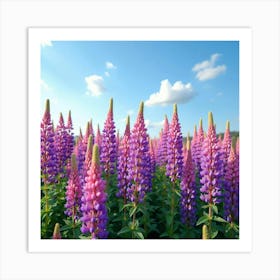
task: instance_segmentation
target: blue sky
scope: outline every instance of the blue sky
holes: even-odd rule
[[[92,119],[95,130],[98,122],[102,130],[107,113],[110,98],[114,98],[114,118],[116,126],[122,135],[125,127],[125,120],[128,114],[131,116],[131,125],[134,124],[140,102],[145,101],[144,115],[149,134],[153,137],[158,136],[165,113],[170,121],[172,117],[173,104],[177,102],[179,117],[184,137],[188,132],[193,133],[194,125],[199,123],[199,118],[203,119],[204,129],[207,130],[207,113],[212,110],[217,131],[223,133],[227,119],[231,124],[231,130],[239,130],[239,43],[235,41],[50,41],[41,43],[41,117],[43,113],[46,99],[50,99],[52,117],[56,126],[60,112],[62,112],[66,122],[68,112],[71,108],[74,129],[77,134],[81,126],[83,133],[88,120]]]

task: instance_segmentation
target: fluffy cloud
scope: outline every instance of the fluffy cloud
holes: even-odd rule
[[[41,89],[41,91],[50,91],[51,89],[49,85],[43,80],[41,79],[40,83]]]
[[[221,54],[214,54],[210,56],[212,57],[208,60],[206,60],[195,65],[192,69],[195,72],[197,72],[196,77],[197,79],[201,81],[205,81],[210,79],[214,79],[215,78],[226,71],[226,65],[221,65],[215,66],[216,62],[220,55]]]
[[[110,73],[107,71],[106,70],[105,75],[106,77],[110,77]]]
[[[95,97],[99,96],[106,90],[104,86],[104,81],[102,76],[94,75],[90,75],[92,76],[85,77],[85,79],[87,86],[87,90],[86,94],[88,95],[95,96]]]
[[[106,68],[109,69],[116,69],[117,67],[111,62],[106,62]]]
[[[164,122],[164,120],[163,120],[160,122],[153,122],[148,119],[145,119],[145,125],[147,128],[148,129],[156,128],[161,127],[163,126]]]
[[[51,46],[49,47],[53,46],[52,42],[48,40],[44,40],[42,42],[41,40],[41,45],[42,47]]]
[[[145,101],[145,105],[147,106],[160,105],[165,106],[165,105],[177,103],[178,104],[182,103],[186,103],[192,98],[196,95],[190,83],[184,84],[180,81],[176,81],[173,85],[166,79],[166,80],[161,81],[161,83],[159,91],[150,95],[149,99]]]

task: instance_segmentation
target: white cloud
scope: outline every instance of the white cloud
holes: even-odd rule
[[[190,83],[184,84],[180,81],[176,81],[172,86],[168,80],[168,79],[161,81],[160,90],[157,92],[150,95],[149,99],[145,101],[145,105],[147,106],[160,105],[165,106],[165,105],[177,103],[177,104],[189,102],[188,101],[195,96],[195,93]]]
[[[41,78],[40,85],[41,87],[41,91],[50,91],[51,89],[51,87],[42,79]]]
[[[105,73],[105,76],[110,77],[110,74],[107,70]]]
[[[106,68],[109,69],[116,69],[117,68],[113,63],[108,61],[107,63],[106,61]]]
[[[217,60],[220,56],[221,55],[216,53],[210,56],[212,57],[208,60],[203,61],[195,65],[192,69],[195,72],[197,72],[196,77],[197,79],[201,81],[205,81],[210,79],[214,79],[215,78],[226,71],[226,65],[221,65],[215,66],[215,64]]]
[[[164,122],[164,120],[163,120],[159,122],[153,122],[148,119],[145,119],[145,125],[147,128],[148,129],[156,128],[161,127],[163,126]]]
[[[88,95],[95,96],[95,97],[99,96],[106,90],[104,86],[104,81],[102,76],[94,75],[90,75],[92,76],[85,77],[85,80],[87,84],[87,90],[86,94]]]
[[[42,40],[44,41],[40,41],[42,42],[40,43],[42,47],[51,46],[49,47],[53,46],[52,42],[48,40]]]

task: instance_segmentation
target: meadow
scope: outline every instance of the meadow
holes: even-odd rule
[[[217,134],[212,112],[208,112],[208,124],[205,130],[201,119],[198,126],[194,125],[192,135],[183,135],[179,118],[176,103],[170,120],[165,115],[163,126],[158,137],[154,138],[149,137],[144,116],[144,103],[140,103],[137,119],[132,126],[128,115],[124,134],[120,135],[115,126],[113,110],[113,102],[111,98],[107,115],[104,115],[104,124],[102,132],[98,126],[94,132],[92,119],[87,122],[85,131],[75,136],[73,132],[73,123],[70,110],[66,121],[61,113],[58,124],[53,123],[50,107],[50,101],[46,100],[45,111],[41,121],[41,239],[187,239],[239,239],[239,143],[238,132],[233,135],[230,130],[230,122],[225,123],[224,133]]]

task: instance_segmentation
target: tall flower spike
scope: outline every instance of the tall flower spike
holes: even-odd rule
[[[74,139],[73,126],[71,114],[71,111],[69,111],[68,116],[66,128],[67,136],[67,145],[66,149],[67,167],[67,176],[68,178],[70,173],[71,167],[71,154],[73,153],[74,145]]]
[[[231,148],[230,155],[229,155],[226,167],[225,174],[225,192],[224,213],[225,219],[230,222],[234,221],[238,223],[239,217],[239,167],[238,158],[232,146]]]
[[[85,156],[84,164],[83,169],[84,167],[84,174],[83,172],[84,176],[83,175],[84,179],[87,175],[87,172],[90,167],[92,158],[93,142],[93,138],[91,134],[88,139],[87,148],[87,150]]]
[[[78,168],[75,154],[72,154],[71,159],[71,170],[66,188],[66,195],[65,214],[75,220],[80,216],[80,209],[82,193],[82,189]]]
[[[124,201],[124,204],[126,204],[127,196],[127,189],[129,185],[129,181],[128,172],[129,172],[128,168],[128,164],[130,149],[129,145],[130,135],[130,117],[128,116],[124,135],[120,143],[118,157],[117,165],[118,183],[118,188],[117,197],[123,197]]]
[[[66,175],[64,174],[67,161],[68,139],[68,135],[66,125],[65,127],[63,116],[60,112],[59,121],[55,131],[55,142],[57,161],[58,169],[61,177],[63,177]]]
[[[170,177],[171,181],[174,182],[179,179],[181,178],[183,165],[183,140],[181,130],[181,126],[179,122],[177,110],[177,106],[175,103],[174,107],[174,111],[173,114],[172,121],[169,127],[168,149],[168,154],[166,170],[166,175]]]
[[[145,103],[141,102],[137,118],[131,133],[130,142],[129,140],[130,152],[128,166],[129,174],[128,172],[129,179],[131,183],[128,190],[128,197],[130,201],[137,203],[141,203],[142,202],[147,191],[149,191],[151,187],[151,181],[149,143],[147,131],[145,125],[143,113],[144,104]]]
[[[221,177],[223,172],[222,170],[223,166],[220,148],[218,144],[218,140],[216,136],[216,133],[213,121],[213,116],[211,111],[208,115],[208,132],[203,144],[202,150],[201,167],[201,179],[202,187],[200,188],[201,194],[200,198],[207,203],[216,204],[221,202]]]
[[[94,143],[98,145],[100,153],[101,155],[101,148],[102,138],[100,130],[99,123],[97,126],[97,130],[95,140],[94,138]]]
[[[90,233],[93,240],[94,239],[100,239],[107,238],[108,234],[106,228],[108,220],[108,216],[106,206],[106,202],[107,196],[105,192],[105,181],[101,177],[101,171],[99,159],[99,150],[96,144],[93,147],[92,158],[92,162],[90,167],[88,171],[88,175],[86,178],[86,183],[83,188],[82,207],[81,206],[82,216],[81,220],[82,222],[81,232],[84,234]]]
[[[164,166],[167,164],[168,152],[167,154],[168,149],[167,144],[168,144],[169,130],[169,124],[167,116],[165,115],[163,127],[160,146],[159,153],[159,157],[160,163],[163,167]]]
[[[222,147],[224,155],[224,162],[226,165],[226,163],[231,151],[231,145],[232,141],[230,133],[230,123],[228,120],[226,123],[226,129],[224,134],[224,138],[222,143]]]
[[[195,168],[191,153],[190,140],[188,136],[186,145],[187,147],[187,155],[184,164],[182,180],[180,185],[181,189],[181,199],[180,203],[181,207],[181,217],[182,223],[188,226],[192,226],[195,224],[196,220],[196,196],[195,173]]]
[[[50,103],[48,99],[46,101],[46,105],[44,114],[43,118],[41,122],[41,128],[40,132],[41,140],[41,173],[42,179],[44,184],[47,185],[55,183],[56,179],[57,171],[56,156],[56,152],[54,142],[54,133],[53,126],[51,120],[50,107]]]
[[[202,147],[204,140],[204,133],[203,128],[202,119],[200,119],[198,132],[196,134],[196,127],[195,127],[193,140],[191,150],[192,148],[192,156],[194,161],[196,165],[196,169],[198,172],[198,173],[200,177],[201,165],[201,155]]]
[[[60,227],[59,223],[56,223],[54,229],[53,235],[53,239],[61,239]]]
[[[107,115],[107,118],[104,125],[102,137],[101,152],[100,158],[103,170],[106,174],[107,176],[111,174],[114,174],[115,170],[117,153],[116,152],[116,143],[115,126],[113,118],[113,100],[111,97],[110,102],[110,104],[109,111]]]

